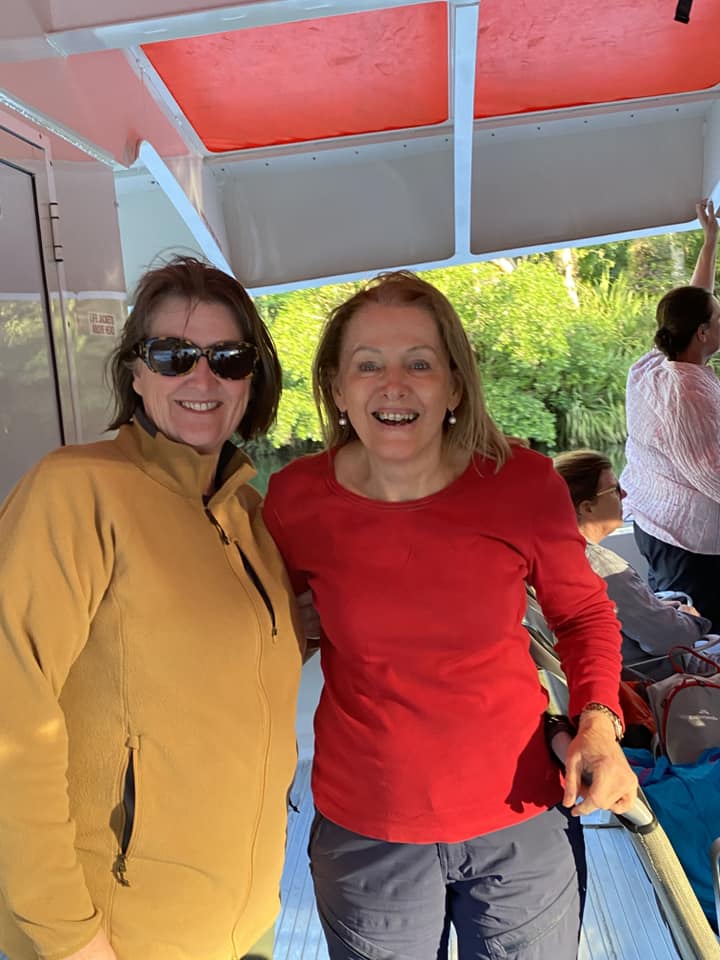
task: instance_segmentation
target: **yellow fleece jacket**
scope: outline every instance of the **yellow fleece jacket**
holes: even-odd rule
[[[239,450],[220,471],[219,488],[206,505],[202,497],[214,470],[214,459],[131,423],[110,441],[61,449],[44,458],[18,485],[0,510],[0,950],[12,960],[59,960],[88,943],[102,924],[120,960],[232,960],[244,954],[276,916],[286,828],[286,799],[295,766],[294,712],[301,662],[295,607],[281,559],[261,520],[259,495],[247,483],[254,469]]]

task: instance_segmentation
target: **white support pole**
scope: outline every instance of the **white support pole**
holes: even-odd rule
[[[465,258],[470,256],[474,99],[479,13],[479,0],[456,0],[450,7],[451,105],[454,128],[453,146],[454,158],[454,221],[455,257]]]
[[[712,199],[716,210],[720,208],[720,102],[715,102],[708,114],[704,127],[704,161],[702,193]]]

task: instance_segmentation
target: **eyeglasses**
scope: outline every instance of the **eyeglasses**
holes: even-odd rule
[[[610,493],[616,493],[621,499],[624,495],[624,491],[622,487],[618,481],[617,483],[612,486],[605,489],[596,493],[596,497],[598,497]]]
[[[223,379],[236,380],[246,379],[252,375],[258,358],[258,352],[255,345],[247,342],[222,341],[203,348],[189,340],[173,337],[153,337],[139,341],[134,348],[135,353],[151,371],[165,377],[177,377],[187,375],[195,368],[202,357],[206,357],[210,370],[217,376]]]

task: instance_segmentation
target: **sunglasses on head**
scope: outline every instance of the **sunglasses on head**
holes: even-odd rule
[[[154,337],[141,340],[134,346],[134,352],[152,372],[168,377],[179,377],[187,375],[195,368],[202,357],[206,358],[211,371],[219,378],[233,380],[242,380],[252,376],[258,357],[256,345],[247,342],[225,341],[216,343],[204,348],[186,339],[173,337]]]

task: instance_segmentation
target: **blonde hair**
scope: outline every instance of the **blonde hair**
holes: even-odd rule
[[[339,424],[339,413],[333,397],[333,382],[338,370],[343,338],[349,321],[364,305],[412,306],[424,309],[433,319],[448,357],[450,368],[463,391],[455,412],[456,424],[443,426],[446,448],[477,452],[496,461],[498,470],[509,457],[510,445],[491,418],[486,407],[473,351],[456,311],[444,295],[431,284],[409,271],[394,271],[379,274],[351,297],[332,311],[323,329],[313,365],[313,391],[326,445],[332,447],[344,445],[356,436],[351,424]]]

